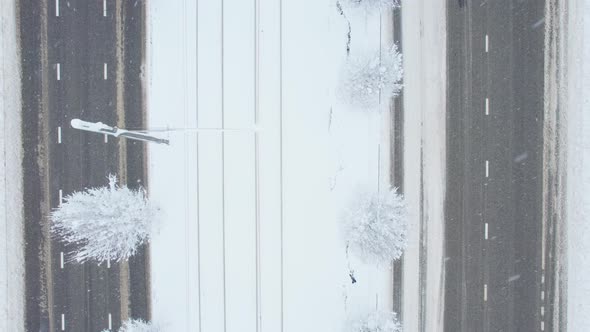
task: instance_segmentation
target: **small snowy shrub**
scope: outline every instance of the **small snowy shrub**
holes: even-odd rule
[[[153,221],[155,221],[158,209],[150,204],[143,189],[131,190],[125,186],[116,186],[116,176],[109,175],[109,187],[93,188],[80,192],[75,192],[64,198],[64,202],[51,213],[51,232],[67,243],[77,245],[73,259],[79,262],[94,260],[100,262],[108,260],[114,261],[125,260],[134,255],[138,247],[148,239]]]
[[[402,332],[402,327],[397,317],[396,313],[392,312],[378,311],[374,311],[362,317],[350,321],[347,325],[346,332]]]
[[[407,244],[407,232],[408,212],[403,197],[394,189],[377,193],[360,195],[344,216],[344,233],[347,251],[360,258],[363,262],[378,265],[387,265],[401,256]]]
[[[362,9],[368,12],[374,12],[379,11],[382,7],[382,9],[395,8],[399,7],[401,0],[340,0],[343,6],[357,9]]]
[[[402,59],[402,55],[398,52],[397,48],[394,44],[392,47],[382,52],[371,56],[358,56],[350,59],[345,63],[340,80],[339,95],[345,102],[356,108],[368,110],[374,108],[379,105],[380,97],[385,100],[398,95],[402,87],[403,68]]]
[[[118,332],[160,332],[161,329],[149,322],[146,322],[142,320],[131,320],[131,319],[124,322]],[[109,332],[109,330],[105,330],[101,332]]]

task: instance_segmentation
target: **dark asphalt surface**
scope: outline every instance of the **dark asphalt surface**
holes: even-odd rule
[[[447,179],[445,264],[445,331],[541,331],[541,323],[545,318],[545,331],[550,330],[546,318],[550,315],[547,298],[541,299],[542,282],[541,253],[542,225],[542,151],[544,43],[544,1],[518,0],[496,1],[475,0],[471,1],[449,1],[447,12],[448,24]],[[485,114],[485,97],[489,98],[489,115]],[[485,161],[489,160],[489,176],[486,177]],[[485,48],[485,35],[488,35],[488,53]],[[488,240],[485,239],[485,227],[488,223]],[[487,301],[483,296],[487,284]],[[546,312],[541,315],[542,305]]]
[[[73,118],[116,124],[117,73],[115,1],[107,0],[107,16],[103,17],[103,1],[60,1],[59,18],[55,14],[55,0],[47,1],[46,7],[37,1],[24,1],[20,1],[23,74],[23,110],[25,143],[25,199],[27,222],[26,274],[27,310],[27,331],[40,331],[51,326],[53,331],[61,331],[63,313],[65,320],[65,331],[100,331],[108,327],[108,315],[111,314],[113,328],[118,328],[121,322],[120,271],[118,264],[79,264],[68,261],[72,246],[66,246],[57,239],[51,239],[51,263],[44,263],[41,244],[48,240],[42,230],[48,221],[44,201],[44,183],[48,184],[50,208],[56,208],[59,203],[59,189],[64,195],[90,187],[107,185],[107,174],[119,172],[119,141],[111,137],[106,144],[103,136],[71,129],[69,122]],[[141,67],[144,51],[144,3],[121,1],[122,5],[124,48],[124,88],[125,122],[136,128],[144,125],[143,88],[141,82]],[[130,261],[129,311],[131,317],[149,319],[148,281],[145,249]],[[127,144],[126,173],[130,188],[145,183],[144,145],[140,143]],[[40,156],[36,153],[44,139],[48,142],[48,154]],[[44,280],[43,266],[50,267],[50,283]],[[47,164],[47,178],[34,175]],[[108,75],[106,81],[103,76],[103,64],[108,63]],[[66,259],[63,270],[60,265],[62,251]],[[60,63],[60,80],[57,80],[56,63]],[[62,143],[58,144],[58,127],[61,127]],[[41,50],[46,43],[46,51]]]

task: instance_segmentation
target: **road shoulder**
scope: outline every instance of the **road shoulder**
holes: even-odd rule
[[[404,193],[411,209],[412,227],[409,233],[409,245],[404,255],[403,288],[403,307],[404,329],[410,331],[442,331],[443,307],[442,290],[444,278],[443,273],[444,216],[443,211],[445,191],[446,91],[446,10],[444,2],[429,2],[423,0],[412,2],[405,2],[402,14],[402,37],[404,48],[404,73],[412,73],[404,77],[404,170],[420,170],[413,172],[404,172]]]

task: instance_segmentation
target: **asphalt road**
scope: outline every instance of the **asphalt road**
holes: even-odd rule
[[[545,294],[545,282],[543,236],[542,211],[542,153],[544,42],[544,1],[522,0],[493,1],[476,0],[472,1],[448,1],[448,28],[447,177],[445,268],[445,331],[549,331],[550,300]]]
[[[122,314],[149,320],[147,262],[144,250],[129,263],[129,273],[122,278],[119,264],[74,263],[69,260],[72,247],[66,246],[57,239],[48,240],[47,227],[48,208],[58,207],[61,197],[88,187],[107,185],[106,175],[120,173],[122,164],[125,177],[133,188],[145,182],[144,146],[140,143],[127,144],[123,150],[121,142],[112,138],[107,141],[100,135],[72,130],[69,123],[72,118],[115,124],[128,123],[137,128],[144,125],[141,76],[144,36],[144,10],[142,2],[121,1],[121,24],[117,25],[115,14],[115,1],[68,1],[50,0],[43,4],[37,1],[20,1],[23,74],[23,110],[25,142],[25,195],[27,222],[26,276],[27,280],[27,331],[100,331],[108,327],[119,328]],[[121,286],[125,287],[130,306],[121,305]],[[117,33],[123,41],[121,49],[122,56],[117,56]],[[125,108],[122,115],[117,110],[122,104]],[[125,92],[121,95],[117,95],[117,86]],[[117,62],[122,71],[117,71]],[[50,240],[50,251],[46,251]]]

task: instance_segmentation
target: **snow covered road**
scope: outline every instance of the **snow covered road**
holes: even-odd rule
[[[446,7],[445,1],[432,1],[421,0],[403,2],[402,21],[404,60],[404,115],[404,193],[411,210],[411,217],[408,250],[404,253],[403,280],[403,310],[404,330],[409,331],[443,331],[443,287],[444,218],[443,207],[445,191],[446,123]]]

